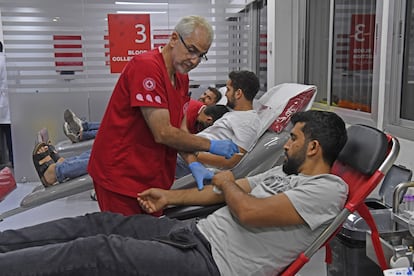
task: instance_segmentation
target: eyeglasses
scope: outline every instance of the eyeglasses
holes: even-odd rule
[[[196,49],[192,49],[196,47],[192,46],[191,49],[185,42],[180,34],[178,34],[180,40],[183,44],[186,49],[191,56],[192,58],[196,57],[203,60],[203,61],[207,61],[208,59],[206,55],[206,53],[200,53],[200,51]]]

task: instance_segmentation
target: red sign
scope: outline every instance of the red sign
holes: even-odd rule
[[[75,71],[83,71],[83,64],[82,43],[82,39],[80,35],[53,35],[54,47],[55,51],[54,55],[55,57],[55,61],[56,71],[65,74],[74,74]]]
[[[133,56],[143,53],[151,49],[150,18],[149,14],[108,14],[109,45],[110,55],[110,61],[111,73],[118,73],[122,71],[127,62],[133,58]]]
[[[351,21],[350,43],[349,56],[349,70],[372,70],[374,49],[375,16],[375,14],[353,14]]]

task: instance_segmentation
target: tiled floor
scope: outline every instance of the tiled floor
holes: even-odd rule
[[[40,223],[63,217],[82,215],[82,214],[99,211],[97,202],[90,199],[90,191],[60,199],[44,204],[26,211],[6,218],[0,222],[0,231],[8,229],[15,229]],[[0,204],[0,214],[19,206],[20,201],[37,186],[42,184],[38,183],[25,183],[23,184],[17,184],[17,188],[8,195]],[[325,276],[326,274],[324,262],[324,255],[325,251],[321,249],[299,273],[300,276]]]

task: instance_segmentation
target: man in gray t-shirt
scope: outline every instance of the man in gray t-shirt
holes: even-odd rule
[[[283,167],[276,167],[262,174],[235,181],[232,173],[228,171],[216,174],[212,181],[213,185],[222,191],[222,194],[214,193],[212,186],[206,186],[203,191],[189,190],[166,191],[157,189],[150,189],[140,194],[138,200],[142,207],[149,213],[157,211],[167,205],[211,204],[225,201],[227,205],[197,223],[197,228],[210,243],[213,259],[222,275],[265,275],[282,270],[322,232],[326,225],[334,219],[343,207],[347,197],[348,188],[345,182],[329,172],[333,163],[346,141],[346,132],[344,123],[340,117],[330,112],[308,111],[294,114],[292,118],[293,127],[291,137],[284,147],[286,156]]]
[[[204,234],[211,245],[214,259],[222,275],[267,275],[273,271],[278,271],[290,263],[303,249],[304,245],[308,245],[320,234],[323,229],[339,212],[343,207],[347,194],[347,186],[339,177],[329,174],[324,174],[312,176],[302,174],[286,176],[281,167],[277,167],[265,173],[246,179],[252,188],[250,195],[257,198],[266,198],[281,193],[285,195],[305,223],[295,225],[259,227],[252,225],[246,226],[231,215],[231,209],[226,206],[217,211],[212,215],[201,221],[197,224],[198,229]],[[281,208],[272,210],[283,213],[288,211]]]

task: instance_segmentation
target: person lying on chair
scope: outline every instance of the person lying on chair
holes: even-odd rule
[[[207,105],[199,101],[190,98],[186,115],[187,127],[190,133],[195,134],[213,124],[213,122],[222,117],[223,114],[229,111],[225,105],[217,105],[213,104]],[[89,121],[80,119],[72,110],[66,109],[64,112],[64,119],[63,130],[66,137],[74,143],[90,140],[95,138],[101,122],[89,122]]]
[[[63,130],[66,137],[74,143],[90,140],[95,138],[101,122],[91,122],[84,120],[80,119],[71,109],[66,109],[64,112],[64,119]]]
[[[65,218],[20,229],[0,232],[0,271],[7,271],[8,275],[32,275],[34,267],[37,275],[124,275],[128,274],[149,275],[268,275],[280,272],[323,231],[324,227],[340,212],[347,198],[347,186],[342,179],[330,173],[331,166],[347,140],[345,125],[342,119],[334,113],[314,110],[294,114],[292,119],[293,126],[290,137],[284,147],[286,153],[283,166],[273,168],[264,173],[236,181],[230,171],[217,173],[210,184],[201,191],[196,189],[180,190],[164,190],[152,188],[139,194],[137,199],[140,205],[149,213],[158,211],[168,205],[207,204],[226,202],[225,206],[205,218],[182,221],[165,217],[158,218],[141,214],[129,216],[106,212],[100,212],[72,218]],[[221,193],[214,192],[213,187],[220,189]]]
[[[153,188],[140,193],[138,199],[143,209],[150,213],[155,212],[169,205],[208,205],[223,202],[227,205],[197,223],[197,227],[210,244],[214,261],[222,275],[269,275],[273,272],[279,272],[286,266],[315,239],[342,209],[347,198],[348,187],[342,179],[330,173],[331,167],[347,140],[345,125],[341,118],[333,113],[321,111],[307,111],[294,114],[291,119],[294,126],[291,132],[290,138],[284,146],[285,159],[282,167],[277,167],[258,175],[235,181],[233,174],[229,171],[218,173],[212,178],[212,185],[207,186],[201,192],[196,189],[178,190],[164,190]],[[221,191],[221,193],[215,193],[213,187]]]
[[[198,101],[199,101],[208,106],[217,104],[221,99],[222,98],[222,94],[221,93],[217,88],[213,87],[209,87],[199,96]]]
[[[198,172],[200,171],[202,164],[209,167],[220,169],[230,169],[239,163],[245,153],[251,150],[255,144],[258,138],[257,131],[257,127],[260,126],[260,119],[258,113],[253,108],[253,100],[258,92],[260,87],[259,79],[253,72],[247,71],[232,71],[229,75],[226,85],[227,90],[225,95],[227,99],[227,106],[234,111],[225,114],[211,126],[203,131],[195,135],[210,139],[228,139],[233,141],[239,148],[240,154],[237,154],[228,159],[206,152],[188,153],[181,152],[177,157],[176,174],[176,179],[192,173],[195,178],[199,178]],[[198,183],[199,187],[202,184]]]
[[[66,158],[61,157],[53,144],[49,143],[41,142],[35,145],[32,156],[33,163],[43,186],[47,187],[52,186],[58,183],[62,183],[69,179],[72,179],[87,174],[87,166],[89,161],[91,150],[87,150],[79,155]]]

